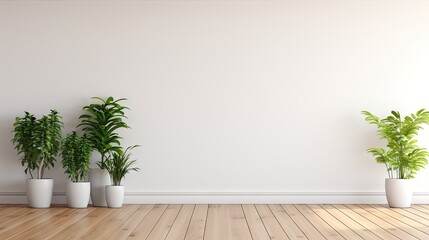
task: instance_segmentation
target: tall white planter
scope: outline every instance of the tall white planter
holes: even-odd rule
[[[29,207],[36,208],[50,208],[53,192],[53,179],[27,179],[26,184],[27,197],[28,201]]]
[[[117,186],[110,185],[106,186],[106,196],[107,204],[109,208],[121,208],[123,204],[124,196],[124,186]]]
[[[388,203],[391,208],[407,208],[411,206],[413,193],[413,181],[410,179],[385,179],[385,186],[386,196]]]
[[[93,206],[106,207],[107,205],[105,191],[105,186],[110,185],[111,183],[110,176],[107,170],[103,169],[90,169],[89,176],[89,180],[91,184],[91,198]]]
[[[88,206],[90,197],[90,183],[88,182],[67,182],[66,187],[66,196],[68,207],[73,208],[85,208]]]

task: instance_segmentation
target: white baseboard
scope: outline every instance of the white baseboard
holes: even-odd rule
[[[126,192],[124,203],[127,204],[387,204],[384,192]],[[0,204],[27,204],[25,192],[0,192]],[[413,204],[429,204],[429,192],[414,193]],[[53,204],[66,204],[65,192],[55,192],[53,196]]]

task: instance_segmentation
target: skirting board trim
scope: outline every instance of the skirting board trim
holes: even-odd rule
[[[384,192],[125,192],[124,204],[387,204]],[[0,204],[26,204],[27,201],[25,192],[0,192]],[[429,204],[429,192],[416,192],[413,196],[413,204]],[[54,192],[52,204],[66,204],[65,192]]]

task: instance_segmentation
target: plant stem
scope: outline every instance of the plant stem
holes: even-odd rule
[[[38,179],[42,179],[43,175],[42,170],[44,166],[44,158],[42,158],[41,163],[38,170]]]
[[[103,169],[105,168],[105,154],[104,152],[101,156],[100,168]]]

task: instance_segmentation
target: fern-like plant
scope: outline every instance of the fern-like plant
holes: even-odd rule
[[[76,182],[80,182],[84,180],[87,175],[89,171],[91,156],[91,152],[92,150],[88,139],[85,134],[81,137],[74,131],[68,135],[63,141],[61,149],[62,163],[66,173],[71,181]]]
[[[121,151],[120,142],[121,137],[118,135],[117,130],[130,127],[123,121],[126,118],[124,110],[129,109],[129,108],[120,104],[120,102],[126,100],[125,98],[115,100],[112,96],[105,99],[97,97],[93,97],[93,99],[98,100],[98,103],[94,103],[84,107],[83,110],[87,113],[80,115],[81,123],[78,127],[82,126],[84,131],[87,135],[93,149],[97,151],[101,154],[101,161],[97,162],[97,165],[102,169],[106,169],[106,164],[105,162],[109,152],[113,151],[117,152]]]
[[[133,164],[135,164],[136,160],[132,160],[131,157],[131,150],[137,147],[139,147],[139,145],[133,145],[135,146],[130,146],[124,151],[115,152],[115,151],[110,152],[110,154],[106,162],[106,168],[110,175],[115,186],[120,186],[121,184],[121,180],[131,171],[139,171],[140,169],[136,167],[132,167]]]
[[[36,172],[36,179],[42,179],[45,169],[53,168],[60,148],[62,136],[62,131],[63,124],[61,120],[62,118],[56,110],[51,110],[50,114],[38,119],[32,114],[25,112],[25,117],[16,117],[13,127],[14,136],[12,141],[19,155],[21,155],[21,163],[25,168],[25,173],[30,175],[31,179],[35,177],[33,172]]]
[[[427,158],[429,156],[429,152],[424,148],[420,148],[417,144],[417,139],[418,131],[422,129],[422,124],[429,124],[429,111],[422,109],[413,114],[402,118],[399,112],[395,111],[391,111],[391,115],[383,119],[381,119],[367,111],[361,111],[365,116],[365,120],[370,124],[375,124],[378,128],[378,135],[387,141],[387,148],[369,148],[368,150],[375,158],[377,162],[386,166],[389,178],[408,179],[414,178],[416,173],[420,170],[426,167],[428,163]]]

